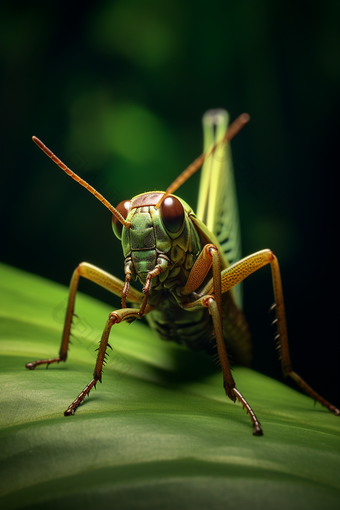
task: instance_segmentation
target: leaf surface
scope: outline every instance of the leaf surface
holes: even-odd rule
[[[295,509],[338,508],[340,497],[340,420],[318,404],[314,407],[312,400],[278,382],[248,369],[235,367],[234,374],[239,389],[250,403],[261,422],[264,437],[253,437],[250,420],[239,404],[234,404],[226,398],[222,385],[222,378],[209,358],[160,340],[144,323],[121,324],[112,328],[110,358],[104,372],[103,381],[72,417],[65,418],[62,413],[91,379],[95,361],[95,350],[110,309],[107,305],[79,293],[76,304],[77,320],[68,362],[28,371],[24,366],[26,362],[56,355],[59,348],[67,288],[5,265],[1,265],[1,331],[0,504],[3,509],[29,508],[136,509],[210,508]]]

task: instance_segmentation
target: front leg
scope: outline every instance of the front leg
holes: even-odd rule
[[[142,318],[145,312],[150,291],[151,291],[152,279],[160,274],[165,271],[171,265],[171,261],[168,256],[163,253],[159,253],[157,259],[157,263],[154,269],[148,272],[145,283],[143,287],[144,298],[143,299],[142,304],[139,311],[139,318]]]
[[[99,346],[97,358],[92,380],[89,383],[81,392],[64,413],[64,416],[74,415],[76,409],[83,401],[86,395],[88,395],[93,387],[96,386],[97,382],[102,382],[103,365],[108,355],[107,348],[113,349],[108,342],[109,337],[112,326],[123,321],[131,322],[133,320],[139,318],[139,313],[138,309],[124,308],[110,313],[110,314],[104,329]],[[152,309],[152,307],[148,305],[145,310],[144,314],[149,313]]]

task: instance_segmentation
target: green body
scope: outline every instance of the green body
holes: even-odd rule
[[[168,266],[166,270],[152,279],[152,286],[147,303],[155,308],[146,318],[162,339],[175,341],[193,349],[202,349],[212,352],[214,348],[212,322],[207,308],[190,311],[181,308],[181,303],[197,299],[200,289],[188,296],[182,295],[181,288],[186,284],[190,272],[204,246],[211,243],[219,249],[222,270],[240,258],[240,241],[237,205],[231,159],[230,149],[228,145],[223,151],[208,159],[203,168],[199,197],[198,210],[201,217],[196,216],[191,207],[177,196],[184,209],[184,221],[181,229],[175,234],[168,231],[162,220],[160,209],[154,207],[164,192],[152,192],[139,195],[131,200],[132,205],[126,220],[131,223],[129,228],[123,227],[122,238],[122,246],[126,264],[130,264],[133,279],[139,279],[141,283],[145,284],[147,274],[163,261],[168,260]],[[240,308],[241,301],[240,288],[223,294],[222,300],[224,337],[229,351],[233,353],[234,361],[248,365],[251,357],[251,346],[247,324]],[[218,110],[214,115],[213,122],[211,112],[206,114],[203,120],[205,139],[205,151],[227,131],[228,115],[224,110]],[[201,287],[213,276],[210,270]]]
[[[194,212],[183,200],[179,199],[184,208],[185,214],[182,230],[175,234],[170,233],[163,224],[160,212],[155,206],[148,206],[133,208],[126,219],[132,222],[129,229],[123,228],[122,241],[123,252],[125,257],[131,256],[136,273],[140,281],[144,284],[147,273],[154,269],[159,254],[166,254],[171,261],[171,265],[167,270],[157,277],[157,283],[153,281],[153,289],[164,285],[168,288],[172,286],[172,282],[180,280],[184,285],[189,273],[201,250],[200,239],[189,217]]]

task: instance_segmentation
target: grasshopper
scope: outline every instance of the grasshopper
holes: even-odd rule
[[[240,238],[236,196],[229,142],[249,120],[249,114],[242,114],[228,127],[229,116],[225,110],[210,110],[203,116],[204,138],[204,151],[166,190],[143,193],[114,207],[99,193],[64,164],[37,138],[33,137],[34,142],[66,173],[89,191],[113,213],[112,225],[115,235],[121,240],[125,262],[125,282],[87,262],[79,263],[71,278],[68,303],[59,356],[27,363],[26,368],[33,370],[39,365],[66,361],[79,277],[87,278],[122,298],[122,308],[109,314],[100,342],[93,378],[64,412],[65,416],[72,415],[98,381],[102,383],[102,373],[109,345],[109,337],[112,326],[123,321],[130,323],[145,316],[151,327],[155,329],[161,338],[178,342],[196,350],[215,351],[215,356],[221,367],[226,395],[234,402],[238,399],[250,415],[255,435],[263,435],[259,421],[247,401],[236,387],[231,371],[227,352],[232,354],[235,362],[248,366],[251,358],[251,346],[249,330],[241,308],[240,281],[269,263],[271,267],[275,303],[272,307],[276,314],[277,340],[284,375],[292,377],[304,391],[336,415],[340,415],[340,411],[318,394],[293,370],[289,352],[283,293],[278,260],[271,250],[265,249],[240,260]],[[173,193],[203,165],[196,215],[188,204]],[[130,285],[131,280],[139,280],[143,287],[141,293]]]

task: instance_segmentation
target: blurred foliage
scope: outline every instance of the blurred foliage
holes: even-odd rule
[[[2,260],[67,285],[73,268],[84,259],[122,277],[123,259],[119,244],[112,234],[108,212],[91,196],[69,179],[30,142],[33,134],[39,137],[64,161],[115,204],[146,190],[163,189],[201,152],[202,138],[200,123],[204,112],[211,107],[225,107],[233,119],[244,110],[250,113],[252,121],[232,142],[245,255],[268,246],[273,249],[281,262],[293,361],[304,367],[306,380],[320,379],[315,367],[327,364],[330,380],[323,385],[339,387],[336,350],[339,336],[332,319],[337,312],[334,278],[320,277],[315,264],[325,259],[325,246],[332,245],[337,226],[337,216],[332,194],[336,188],[334,170],[338,159],[336,139],[339,107],[339,2],[328,0],[314,4],[304,1],[216,1],[211,2],[136,0],[83,2],[80,6],[53,0],[49,2],[0,2],[0,50],[2,114]],[[245,309],[253,332],[255,347],[254,367],[270,375],[281,377],[265,315],[272,301],[269,272],[264,271],[245,282]],[[177,192],[195,208],[198,183],[198,174]],[[82,282],[82,288],[118,307],[119,302]]]

